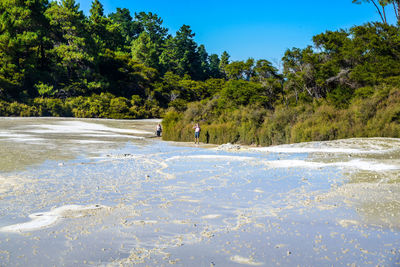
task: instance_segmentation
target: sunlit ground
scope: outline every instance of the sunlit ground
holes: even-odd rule
[[[135,121],[104,120],[0,118],[0,252],[0,266],[130,266],[134,264],[156,266],[176,265],[181,266],[338,266],[354,264],[358,266],[391,266],[400,263],[400,140],[379,138],[307,143],[264,148],[250,148],[232,149],[228,146],[220,147],[166,142],[153,138],[157,120]]]

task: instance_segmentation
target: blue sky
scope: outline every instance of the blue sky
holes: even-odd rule
[[[220,55],[225,49],[231,56],[231,60],[244,60],[250,57],[257,59],[266,59],[278,65],[286,49],[294,47],[303,48],[312,43],[312,36],[330,30],[345,29],[371,21],[377,21],[381,19],[372,4],[364,4],[360,5],[352,4],[352,0],[337,0],[333,1],[321,0],[300,1],[296,0],[278,1],[259,0],[255,1],[247,1],[229,0],[215,1],[153,0],[142,1],[128,0],[100,0],[107,14],[115,11],[117,7],[128,8],[132,14],[142,11],[157,13],[164,21],[164,27],[168,28],[170,33],[174,35],[177,30],[184,24],[189,25],[196,34],[195,39],[198,44],[204,44],[209,54],[214,53]],[[77,0],[81,9],[88,15],[92,0]],[[389,22],[394,23],[396,19],[389,8]]]

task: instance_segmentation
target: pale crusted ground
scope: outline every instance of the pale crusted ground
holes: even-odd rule
[[[165,142],[153,138],[139,139],[152,136],[156,121],[139,121],[44,119],[34,120],[0,119],[0,146],[2,155],[10,157],[0,174],[0,266],[133,266],[170,266],[342,266],[391,266],[399,263],[400,247],[399,231],[400,227],[400,139],[353,139],[330,142],[310,143],[263,148],[242,147],[226,145],[221,147]]]

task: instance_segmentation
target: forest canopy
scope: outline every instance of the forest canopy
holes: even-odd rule
[[[194,122],[201,122],[209,137],[201,136],[203,142],[239,142],[249,144],[270,144],[364,136],[387,136],[400,137],[400,90],[400,27],[388,24],[385,11],[391,5],[398,19],[399,1],[352,1],[356,3],[365,2],[374,5],[380,13],[382,21],[322,33],[314,36],[311,44],[304,48],[290,48],[282,56],[282,69],[278,70],[271,62],[265,59],[230,60],[230,54],[225,51],[220,55],[208,53],[204,45],[195,43],[195,34],[189,25],[182,25],[176,33],[170,33],[157,13],[132,12],[125,8],[119,8],[107,15],[100,0],[93,0],[89,14],[85,15],[74,0],[49,1],[45,0],[3,0],[0,4],[0,116],[64,116],[110,118],[141,118],[164,117],[164,140],[192,140],[191,128]]]

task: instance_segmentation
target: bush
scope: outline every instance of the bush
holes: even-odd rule
[[[111,99],[110,104],[109,113],[109,117],[115,119],[120,119],[131,118],[130,114],[129,113],[129,108],[128,103],[129,103],[128,99],[127,99],[123,97],[117,97],[119,98],[115,98]]]
[[[187,110],[182,114],[174,110],[169,112],[163,121],[164,127],[164,140],[187,141],[193,141],[193,124],[200,121],[202,129],[200,141],[218,144],[230,142],[252,145],[273,145],[288,143],[331,140],[341,138],[383,136],[400,137],[400,90],[392,87],[382,86],[372,88],[366,87],[356,91],[356,95],[346,109],[339,109],[334,105],[329,104],[326,100],[313,101],[312,103],[301,103],[294,107],[278,106],[273,111],[257,106],[241,106],[234,109],[221,109],[219,105],[219,99],[190,103]]]
[[[22,103],[14,102],[11,103],[3,101],[0,101],[0,116],[26,116],[24,117],[31,116],[38,116],[38,112],[36,108]]]
[[[39,115],[40,116],[51,116],[56,117],[67,116],[71,116],[71,112],[61,99],[43,98],[35,98],[33,103],[36,108],[37,108]]]

